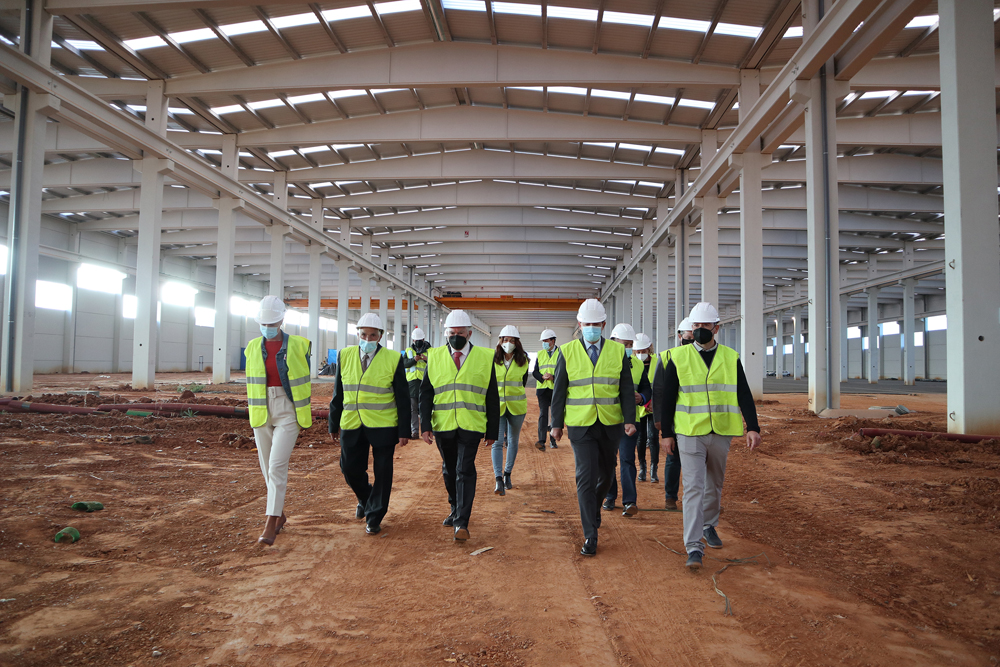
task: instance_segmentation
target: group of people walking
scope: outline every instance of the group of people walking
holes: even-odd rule
[[[651,337],[619,322],[606,338],[607,313],[599,300],[587,299],[576,313],[580,337],[558,347],[554,330],[546,329],[532,370],[539,407],[537,450],[556,449],[566,429],[574,455],[578,503],[584,539],[581,555],[596,555],[602,511],[614,510],[619,488],[615,470],[620,462],[623,516],[637,515],[637,481],[658,482],[660,452],[664,453],[665,509],[677,511],[680,482],[685,486],[682,508],[688,568],[701,568],[704,547],[722,548],[717,529],[725,470],[731,438],[744,435],[751,450],[761,442],[753,397],[736,352],[714,340],[719,328],[718,311],[709,303],[698,303],[677,329],[677,346],[654,354]],[[358,345],[339,350],[335,386],[328,417],[328,431],[341,445],[340,468],[358,501],[356,515],[371,536],[379,533],[390,502],[395,448],[417,438],[438,448],[450,511],[442,523],[453,530],[455,542],[467,541],[477,481],[475,461],[481,442],[490,448],[497,496],[511,489],[520,433],[527,411],[526,388],[530,362],[517,327],[504,326],[495,349],[472,345],[472,321],[464,311],[454,310],[445,319],[446,345],[431,348],[419,327],[412,331],[410,346],[401,352],[381,346],[385,326],[375,313],[365,313],[357,323]],[[308,340],[281,331],[285,308],[278,297],[264,297],[257,318],[263,335],[247,344],[247,386],[250,415],[268,493],[265,527],[259,541],[270,546],[286,521],[283,509],[289,458],[299,429],[311,426]],[[369,455],[373,461],[373,481],[368,478]]]

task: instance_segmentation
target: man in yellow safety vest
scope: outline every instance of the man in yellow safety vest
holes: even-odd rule
[[[555,374],[552,403],[552,437],[559,441],[565,424],[574,452],[578,501],[585,541],[580,553],[585,556],[596,556],[598,532],[601,522],[601,501],[606,495],[614,477],[619,443],[624,435],[631,437],[636,434],[635,419],[636,401],[631,370],[623,344],[602,337],[607,317],[604,307],[597,299],[587,299],[579,308],[577,316],[583,337],[561,346]]]
[[[435,439],[442,459],[442,473],[452,511],[442,524],[454,528],[454,540],[461,543],[470,538],[468,527],[475,495],[477,475],[475,461],[480,442],[484,439],[487,446],[492,446],[499,434],[500,400],[494,365],[494,352],[492,348],[471,345],[472,323],[466,311],[454,310],[449,313],[445,322],[446,346],[432,348],[428,354],[426,373],[421,385],[420,398],[421,437],[428,445]]]
[[[333,437],[339,432],[341,445],[340,466],[346,481],[357,497],[356,518],[366,518],[366,534],[378,535],[389,504],[393,475],[393,458],[396,445],[407,446],[410,433],[410,399],[400,353],[383,347],[379,343],[384,333],[384,326],[378,315],[366,312],[359,320],[356,329],[360,344],[342,349],[338,355],[338,371],[328,419],[329,431]],[[373,459],[374,484],[369,483],[368,472],[369,449]]]
[[[538,436],[535,446],[541,451],[545,451],[546,438],[549,440],[549,446],[553,449],[557,448],[557,442],[549,435],[550,413],[554,375],[556,364],[559,354],[559,349],[556,343],[556,333],[551,329],[546,329],[541,332],[540,338],[542,349],[538,352],[532,375],[536,381],[536,396],[539,408],[538,427]]]
[[[653,382],[661,386],[662,401],[657,407],[662,429],[662,446],[669,455],[676,444],[680,454],[684,489],[683,516],[685,545],[688,556],[686,566],[696,570],[702,566],[704,543],[711,548],[722,548],[723,544],[716,531],[719,519],[721,494],[731,438],[744,435],[743,420],[746,419],[746,442],[751,451],[761,444],[761,439],[754,400],[737,353],[732,349],[717,343],[714,338],[719,329],[717,308],[706,302],[700,302],[693,308],[689,317],[693,334],[693,344],[672,349],[666,367],[658,370]]]

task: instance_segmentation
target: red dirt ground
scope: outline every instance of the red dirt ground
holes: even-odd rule
[[[467,544],[455,544],[441,522],[448,510],[437,450],[417,441],[396,451],[394,496],[380,536],[366,537],[323,423],[303,433],[292,458],[285,529],[272,548],[258,547],[265,496],[249,424],[238,419],[0,414],[0,664],[7,665],[662,665],[991,665],[1000,658],[1000,573],[998,527],[1000,480],[996,442],[971,445],[905,440],[884,441],[877,449],[850,434],[862,425],[944,430],[945,396],[844,396],[845,409],[902,403],[917,413],[883,421],[821,420],[807,412],[805,395],[769,395],[760,408],[765,445],[753,454],[734,441],[719,530],[725,544],[698,574],[683,568],[680,514],[646,510],[633,519],[606,512],[597,557],[583,559],[571,449],[565,437],[558,450],[536,451],[533,396],[513,477],[515,489],[494,497],[489,451],[480,448],[478,493]],[[210,387],[204,374],[162,375],[158,392],[129,392],[128,376],[39,376],[32,401],[68,402],[67,389],[100,388],[102,399],[176,401],[179,385],[208,384],[200,399],[239,399],[242,386]],[[662,509],[663,486],[639,482],[639,507]],[[52,536],[68,524],[83,533],[76,544],[54,544]],[[106,510],[86,515],[69,508],[77,500],[101,500]],[[330,396],[330,384],[316,384],[317,408]],[[752,563],[725,565],[724,559],[761,555]],[[136,444],[136,435],[152,436],[154,444]]]

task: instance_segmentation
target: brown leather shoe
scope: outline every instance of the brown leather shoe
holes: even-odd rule
[[[457,541],[463,542],[469,539],[470,535],[467,528],[456,528],[454,535],[454,540]]]
[[[678,505],[676,500],[666,499],[665,504],[665,509],[668,511],[678,511]]]

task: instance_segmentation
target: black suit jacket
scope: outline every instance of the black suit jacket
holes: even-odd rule
[[[552,401],[552,415],[551,428],[560,428],[564,426],[566,400],[569,380],[565,364],[565,355],[560,355],[556,365]],[[634,424],[636,420],[635,415],[636,409],[634,393],[635,391],[628,357],[623,355],[622,371],[619,380],[619,398],[621,405],[625,424]],[[571,431],[569,435],[571,439],[576,437],[576,429],[586,430],[586,427],[570,427]],[[582,339],[578,339],[566,344],[586,346]],[[602,336],[601,350],[603,355],[606,341]]]

